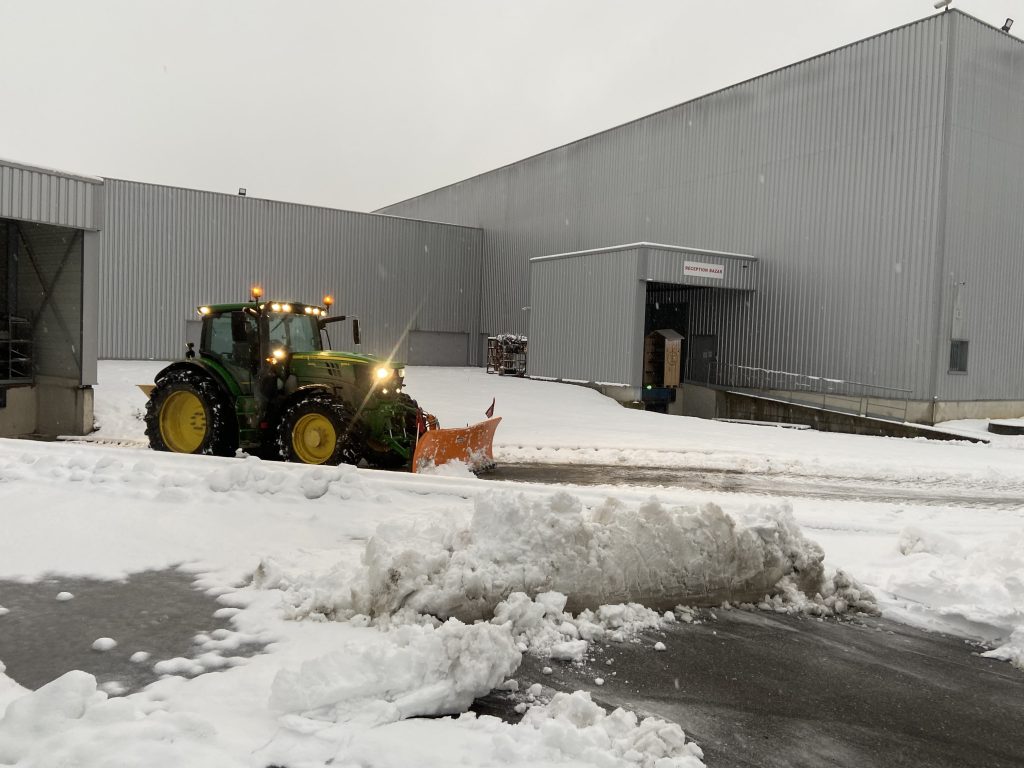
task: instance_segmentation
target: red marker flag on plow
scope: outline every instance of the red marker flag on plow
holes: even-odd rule
[[[486,409],[485,414],[487,418],[492,418],[494,414],[495,404],[495,398],[492,398],[492,402],[490,406]]]

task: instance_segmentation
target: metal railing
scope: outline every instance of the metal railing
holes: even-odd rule
[[[912,390],[841,379],[817,376],[728,363],[724,364],[713,361],[708,365],[707,386],[771,391],[771,398],[798,405],[806,405],[863,416],[868,416],[906,422]]]

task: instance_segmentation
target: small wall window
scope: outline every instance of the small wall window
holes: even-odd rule
[[[952,340],[950,350],[949,373],[967,373],[968,369],[968,346],[969,342],[965,340]]]

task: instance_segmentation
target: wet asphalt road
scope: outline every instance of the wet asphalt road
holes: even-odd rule
[[[100,684],[117,683],[127,692],[138,690],[159,678],[152,664],[165,659],[194,656],[193,639],[196,634],[230,627],[229,621],[212,615],[223,606],[192,586],[193,577],[176,569],[135,574],[126,583],[80,579],[57,578],[31,583],[0,581],[0,603],[10,612],[0,617],[0,659],[7,667],[5,674],[27,688],[35,689],[75,668],[94,674]],[[94,640],[109,636],[119,644],[111,650],[102,652],[91,649]],[[133,663],[128,658],[138,650],[151,653],[149,662]],[[74,597],[66,602],[55,599],[59,592],[70,592]]]
[[[480,475],[481,479],[544,484],[555,484],[657,487],[761,495],[775,497],[799,497],[946,506],[961,505],[990,508],[1018,508],[1024,505],[1024,493],[1009,492],[1004,489],[987,489],[976,484],[969,487],[962,485],[942,485],[872,480],[868,481],[839,477],[752,473],[740,470],[588,465],[562,465],[522,463],[500,465]]]
[[[620,707],[675,722],[704,750],[707,765],[719,768],[930,766],[936,768],[1024,766],[1024,673],[1006,664],[977,656],[978,649],[961,639],[924,632],[881,619],[838,622],[760,612],[718,611],[703,623],[670,625],[665,631],[646,635],[640,642],[597,645],[590,661],[577,665],[526,656],[516,676],[522,693],[533,683],[544,684],[546,697],[557,691],[589,690],[596,701],[609,708]],[[495,693],[477,702],[476,711],[515,721],[514,705],[524,697],[520,694]],[[667,646],[663,653],[652,648],[659,640]],[[542,673],[544,665],[553,668],[550,676]]]

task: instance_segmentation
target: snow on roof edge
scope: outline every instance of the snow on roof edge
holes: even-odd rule
[[[105,179],[102,177],[70,172],[39,165],[31,164],[0,157],[0,165],[22,170],[52,175],[93,184],[103,184]]]

